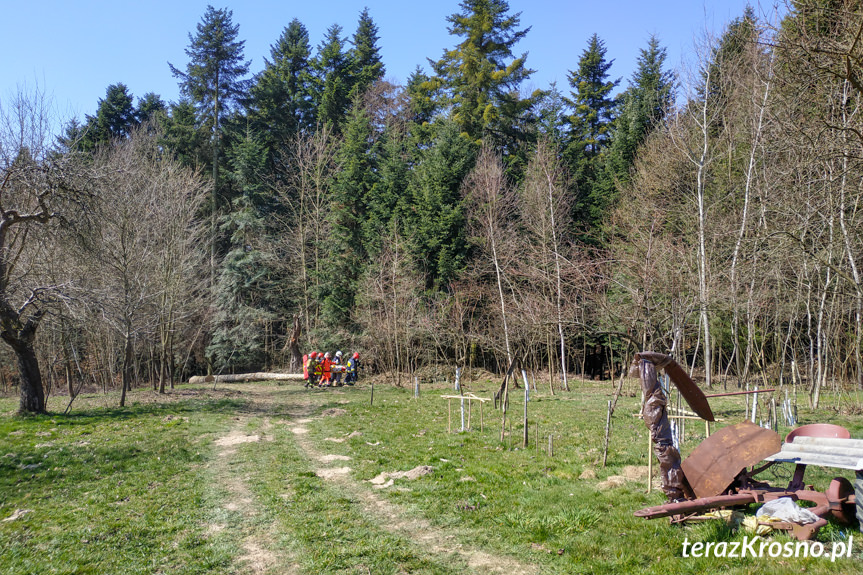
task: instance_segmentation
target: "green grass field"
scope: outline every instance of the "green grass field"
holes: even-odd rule
[[[740,542],[748,535],[716,521],[684,526],[633,517],[636,509],[665,502],[660,489],[646,490],[647,430],[638,417],[637,381],[626,385],[615,414],[607,467],[602,466],[603,436],[612,383],[574,382],[572,392],[533,391],[528,405],[529,446],[522,448],[523,390],[512,391],[506,437],[501,442],[501,414],[488,402],[482,410],[482,432],[478,402],[471,407],[471,431],[460,432],[460,402],[440,398],[453,392],[446,386],[424,386],[418,400],[411,389],[375,384],[373,406],[370,385],[311,391],[294,384],[227,384],[180,387],[164,397],[144,390],[133,390],[129,408],[116,410],[116,396],[80,396],[69,415],[61,415],[67,398],[50,399],[51,416],[16,417],[17,397],[0,397],[0,571],[11,574],[264,573],[435,573],[660,573],[846,573],[860,567],[863,537],[857,526],[828,525],[817,536],[826,549],[853,536],[852,559],[683,557],[683,541]],[[828,396],[817,415],[799,405],[801,423],[828,422],[846,425],[855,437],[863,437],[863,421],[847,396]],[[721,426],[742,420],[743,398],[725,398],[712,402]],[[853,479],[853,473],[818,468],[807,470],[806,481],[823,490],[837,474]],[[705,437],[704,426],[697,422],[688,427],[683,456]],[[490,398],[499,381],[465,383],[464,390]],[[780,486],[787,482],[792,468],[779,466],[762,477]],[[765,539],[783,544],[794,540],[779,533]],[[410,477],[381,476],[414,470]]]

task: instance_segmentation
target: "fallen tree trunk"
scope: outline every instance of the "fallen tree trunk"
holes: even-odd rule
[[[215,382],[216,383],[227,383],[257,381],[279,380],[300,381],[304,379],[302,373],[286,373],[264,372],[256,372],[252,373],[218,375],[212,376],[194,376],[189,379],[189,384],[198,384]]]

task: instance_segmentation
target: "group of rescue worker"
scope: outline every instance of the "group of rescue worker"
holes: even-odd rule
[[[322,387],[339,386],[343,385],[342,378],[344,374],[344,385],[354,385],[358,380],[360,366],[359,353],[355,352],[343,365],[342,361],[343,353],[337,350],[333,356],[330,352],[320,352],[315,351],[303,356],[303,374],[305,382],[304,387],[311,387],[315,386]]]

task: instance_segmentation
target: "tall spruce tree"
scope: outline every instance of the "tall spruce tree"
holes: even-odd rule
[[[107,86],[105,98],[99,99],[95,115],[85,115],[86,120],[84,125],[73,123],[67,126],[65,135],[61,140],[65,146],[79,150],[94,153],[99,147],[110,143],[112,139],[128,137],[131,132],[138,123],[138,119],[134,105],[134,98],[124,83],[118,83]]]
[[[655,36],[651,36],[645,49],[641,49],[637,64],[637,68],[624,95],[623,102],[614,135],[612,147],[624,162],[627,171],[633,160],[638,147],[644,140],[664,119],[674,101],[674,90],[675,78],[672,71],[665,69],[666,49],[660,46],[659,41]],[[621,171],[620,176],[626,175]]]
[[[96,131],[105,142],[115,138],[124,138],[129,136],[132,130],[138,123],[134,105],[134,98],[125,84],[119,83],[108,86],[105,99],[99,101],[99,105],[95,119],[95,125]]]
[[[462,182],[474,164],[478,146],[461,136],[459,127],[455,122],[443,120],[435,125],[436,134],[429,148],[423,151],[418,163],[410,174],[409,191],[412,203],[410,218],[404,225],[411,239],[411,251],[418,271],[424,276],[426,289],[446,289],[465,264],[468,248],[465,235],[465,213],[460,191]]]
[[[226,9],[216,10],[210,4],[197,27],[196,35],[189,34],[190,46],[184,51],[190,60],[184,72],[169,63],[173,75],[180,80],[179,84],[181,95],[195,104],[199,114],[199,124],[211,130],[213,151],[212,167],[214,181],[218,182],[218,171],[222,120],[246,93],[249,83],[244,77],[249,71],[250,61],[244,60],[243,52],[245,41],[238,40],[239,26],[232,22],[233,12]]]
[[[458,127],[472,142],[477,143],[488,135],[493,143],[511,147],[517,142],[526,138],[523,119],[542,94],[537,93],[526,99],[520,98],[519,87],[534,72],[526,67],[526,53],[516,58],[513,53],[514,46],[529,33],[530,28],[520,29],[520,13],[509,15],[509,4],[504,0],[463,0],[460,5],[462,11],[448,17],[450,34],[463,39],[451,50],[445,50],[442,58],[432,64],[436,77],[428,85],[430,92],[441,87],[445,95],[445,104],[451,106],[453,120]]]
[[[330,233],[326,240],[327,264],[320,282],[323,300],[322,313],[325,325],[350,328],[359,275],[366,258],[363,242],[362,223],[365,218],[365,201],[376,177],[374,145],[371,123],[357,97],[344,127],[344,139],[337,155],[338,170],[331,187],[331,205],[328,214]]]
[[[423,148],[431,142],[433,135],[432,122],[439,108],[439,94],[430,88],[435,84],[429,76],[418,66],[409,77],[405,89],[408,100],[407,109],[407,120],[411,136],[417,148]]]
[[[135,115],[138,122],[143,123],[154,121],[164,116],[167,112],[167,104],[163,101],[159,95],[152,92],[149,92],[140,98],[135,111]]]
[[[365,8],[359,18],[358,25],[351,42],[353,46],[350,52],[351,66],[351,98],[360,96],[375,82],[383,78],[386,71],[380,55],[380,49],[378,45],[378,28],[369,14],[368,8]]]
[[[572,111],[569,121],[569,139],[566,152],[578,191],[578,200],[575,206],[576,221],[588,226],[596,226],[601,219],[602,198],[598,197],[601,192],[594,187],[603,162],[602,154],[608,147],[618,101],[612,95],[613,89],[619,84],[619,80],[609,80],[608,72],[613,62],[605,59],[606,49],[603,41],[595,34],[588,40],[588,46],[582,53],[577,70],[569,72],[568,77],[572,97],[565,99]]]
[[[636,69],[623,96],[619,114],[616,120],[610,147],[605,160],[602,171],[594,185],[594,195],[593,216],[595,220],[604,220],[605,215],[616,200],[620,187],[630,181],[630,171],[638,149],[650,133],[660,125],[673,103],[675,78],[673,72],[665,69],[666,51],[655,36],[651,36],[646,47],[640,51]]]
[[[365,204],[365,216],[362,222],[364,250],[369,257],[374,258],[381,254],[387,237],[397,231],[399,222],[405,221],[405,215],[409,207],[409,198],[407,193],[411,159],[410,139],[399,123],[393,123],[385,128],[378,143],[377,177],[368,193]]]
[[[271,60],[265,60],[265,68],[256,78],[250,92],[248,119],[252,130],[260,137],[267,148],[268,162],[272,166],[277,154],[277,149],[301,130],[314,128],[315,116],[309,87],[311,50],[308,31],[299,20],[295,19],[283,31],[278,41],[270,50]]]
[[[718,106],[725,106],[729,97],[727,86],[734,86],[733,75],[737,73],[736,66],[750,45],[757,40],[758,34],[754,10],[751,6],[747,6],[742,17],[735,18],[728,26],[711,55],[711,61],[708,67],[702,71],[702,79],[701,96],[712,99]]]
[[[350,55],[345,48],[346,40],[342,35],[343,31],[341,26],[334,24],[328,29],[323,42],[319,45],[317,54],[312,61],[312,83],[317,122],[330,128],[336,133],[340,133],[342,124],[350,104],[351,80],[351,71],[352,63]]]
[[[209,151],[207,135],[198,127],[196,110],[194,104],[187,99],[182,99],[178,102],[171,104],[167,116],[163,121],[164,131],[163,139],[167,147],[176,159],[185,166],[197,168],[206,164]]]
[[[169,63],[170,69],[179,82],[181,95],[195,105],[198,113],[197,126],[209,131],[212,150],[212,162],[213,190],[211,198],[212,228],[213,235],[211,253],[211,281],[215,281],[217,234],[216,225],[218,212],[220,208],[219,187],[220,152],[222,145],[222,120],[246,93],[249,83],[244,77],[249,71],[250,61],[243,60],[244,41],[238,40],[239,28],[232,20],[232,11],[225,9],[216,10],[210,4],[197,27],[196,35],[189,34],[190,45],[185,51],[189,59],[185,73]]]
[[[266,323],[277,319],[275,299],[280,292],[275,272],[275,258],[270,249],[267,220],[273,209],[273,196],[261,182],[261,174],[266,168],[266,152],[264,146],[248,133],[245,138],[232,147],[227,154],[230,166],[229,176],[234,187],[241,192],[232,202],[232,210],[220,219],[221,228],[228,240],[228,250],[224,258],[215,287],[215,308],[212,339],[206,351],[215,369],[261,370],[267,361]]]

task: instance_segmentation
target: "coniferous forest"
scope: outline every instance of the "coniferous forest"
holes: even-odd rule
[[[793,383],[804,386],[816,407],[821,389],[863,389],[863,4],[858,0],[789,0],[781,20],[764,22],[749,8],[715,36],[693,45],[690,69],[671,69],[659,38],[651,38],[641,50],[631,78],[616,78],[603,38],[590,36],[569,71],[566,84],[530,93],[524,89],[534,70],[518,45],[530,28],[503,0],[463,0],[446,22],[452,43],[401,86],[388,83],[374,16],[365,9],[349,29],[335,24],[316,40],[296,18],[274,39],[262,70],[250,70],[241,27],[229,9],[208,8],[169,68],[181,90],[178,102],[165,102],[155,93],[133,95],[123,83],[109,85],[94,114],[68,121],[59,137],[50,134],[45,95],[35,91],[0,101],[0,298],[0,381],[20,386],[21,412],[43,412],[47,395],[74,395],[83,389],[122,389],[146,386],[162,391],[193,374],[300,369],[301,354],[314,350],[359,351],[366,369],[406,382],[409,374],[458,366],[501,374],[514,358],[561,389],[570,389],[569,376],[614,377],[638,349],[670,352],[709,387]]]

